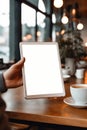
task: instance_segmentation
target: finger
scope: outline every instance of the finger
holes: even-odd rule
[[[24,62],[25,62],[25,58],[24,57],[16,63],[13,65],[16,67],[18,67],[21,66],[19,67],[23,66]]]

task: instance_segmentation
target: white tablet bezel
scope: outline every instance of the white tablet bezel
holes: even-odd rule
[[[58,43],[56,42],[20,42],[19,46],[20,44],[20,50],[21,58],[24,57],[25,57],[25,61],[23,69],[23,84],[25,91],[25,98],[30,99],[35,98],[39,98],[54,97],[58,97],[65,96],[65,91],[63,77],[62,78],[61,64],[59,50]],[[38,45],[39,47],[39,45],[44,46],[44,45],[47,46],[51,45],[54,46],[52,45],[56,46],[57,50],[57,58],[59,59],[56,59],[58,63],[59,72],[58,73],[58,77],[56,78],[60,79],[60,83],[57,83],[59,87],[61,84],[62,90],[62,92],[58,92],[56,89],[56,92],[52,93],[48,93],[40,94],[42,93],[36,94],[32,94],[32,95],[28,93],[27,94],[27,85],[26,86],[27,82],[29,82],[31,79],[30,78],[28,79],[30,80],[26,81],[27,77],[26,79],[27,75],[26,77],[27,73],[30,77],[29,73],[29,72],[24,71],[27,69],[27,67],[25,67],[27,63],[26,64],[26,60],[30,60],[27,58],[29,57],[29,53],[27,53],[26,57],[24,53],[23,50],[24,52],[23,48],[24,46],[28,47],[26,48],[29,49],[29,46],[33,45],[33,47]],[[29,63],[28,65],[28,69],[29,69]],[[40,54],[42,53],[41,51]],[[43,68],[44,70],[44,65]],[[54,87],[57,85],[53,86]],[[29,87],[30,87],[32,86],[28,86]],[[44,52],[45,54],[45,51]]]

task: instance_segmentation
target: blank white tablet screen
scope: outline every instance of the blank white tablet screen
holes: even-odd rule
[[[59,51],[57,43],[48,43],[44,42],[42,43],[38,43],[34,42],[36,43],[21,43],[21,53],[23,57],[25,57],[24,69],[23,73],[24,77],[24,83],[26,91],[26,96],[31,98],[34,97],[43,97],[60,96],[64,96],[65,94],[63,82],[61,71],[60,59],[59,55]]]

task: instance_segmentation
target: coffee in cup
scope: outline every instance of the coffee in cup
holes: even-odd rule
[[[87,84],[72,84],[70,87],[70,92],[72,97],[76,104],[87,104]]]

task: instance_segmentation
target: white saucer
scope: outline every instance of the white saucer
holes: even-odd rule
[[[67,81],[70,77],[70,75],[63,75],[64,82],[65,81]]]
[[[87,104],[76,104],[72,97],[68,97],[66,98],[62,101],[65,101],[63,102],[73,107],[80,108],[87,108]]]

